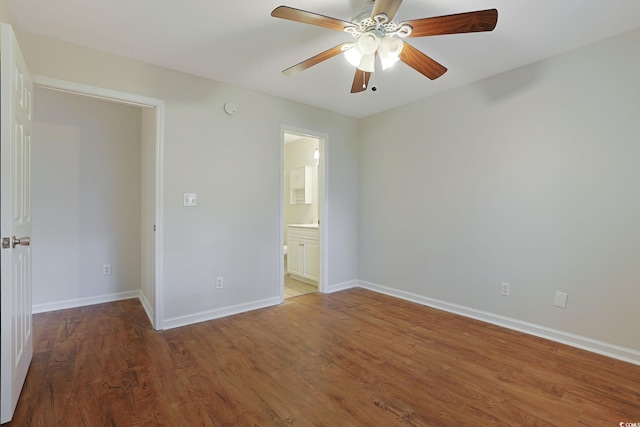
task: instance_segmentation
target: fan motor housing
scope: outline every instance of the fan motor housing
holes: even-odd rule
[[[357,11],[353,16],[351,20],[352,23],[357,26],[357,31],[352,33],[356,38],[365,33],[375,30],[380,32],[380,34],[375,34],[379,37],[383,37],[385,33],[397,31],[398,25],[397,15],[393,20],[389,21],[385,14],[373,18],[371,17],[374,6],[374,1],[370,1],[369,3]]]

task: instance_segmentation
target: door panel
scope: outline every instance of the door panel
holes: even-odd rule
[[[304,276],[315,281],[318,281],[319,271],[319,251],[318,242],[309,240],[304,242]]]
[[[288,272],[297,275],[302,276],[303,272],[302,267],[302,261],[303,257],[302,248],[302,241],[295,238],[289,237],[288,242],[288,256],[287,260]]]
[[[0,250],[1,308],[1,331],[2,373],[0,379],[0,422],[4,423],[11,419],[26,377],[33,353],[31,283],[31,250],[30,246],[31,230],[31,132],[33,87],[32,82],[11,27],[3,23],[0,28],[0,90],[1,94],[0,121],[0,211],[3,246]]]

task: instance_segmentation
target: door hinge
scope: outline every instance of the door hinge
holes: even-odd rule
[[[11,238],[7,237],[3,237],[2,240],[2,247],[3,249],[7,249],[11,247]]]

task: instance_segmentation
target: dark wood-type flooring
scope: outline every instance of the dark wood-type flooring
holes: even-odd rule
[[[35,315],[34,359],[12,424],[16,426],[390,426],[481,426],[494,425],[619,426],[621,422],[640,422],[640,367],[541,339],[361,289],[355,289],[327,295],[316,293],[293,298],[279,306],[161,332],[153,331],[137,299]]]

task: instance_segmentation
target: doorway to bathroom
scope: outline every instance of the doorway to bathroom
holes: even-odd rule
[[[281,269],[283,282],[281,296],[285,299],[315,292],[322,291],[323,268],[322,257],[324,221],[323,209],[324,205],[324,175],[323,155],[325,151],[326,138],[306,131],[284,128],[283,133],[283,159],[282,214],[283,268]]]

